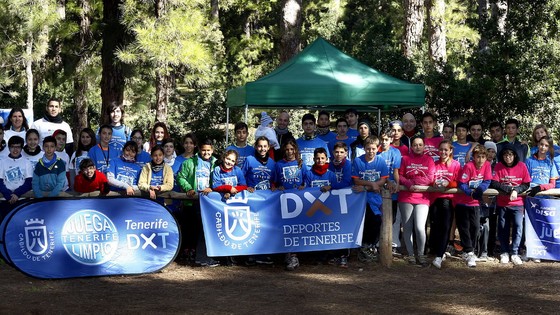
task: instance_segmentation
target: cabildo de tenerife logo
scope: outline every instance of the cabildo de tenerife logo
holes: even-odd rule
[[[259,213],[251,211],[251,207],[248,203],[248,198],[241,194],[237,194],[226,201],[226,205],[223,209],[223,212],[219,211],[215,212],[215,226],[218,239],[226,246],[235,249],[250,248],[258,238],[261,231]]]
[[[100,265],[110,260],[116,251],[118,246],[119,238],[118,232],[114,223],[104,214],[95,210],[80,210],[69,217],[65,222],[62,231],[61,238],[63,246],[70,257],[79,263],[87,265]]]
[[[53,253],[55,245],[54,236],[54,231],[47,231],[44,219],[32,218],[25,221],[24,233],[18,234],[20,251],[25,258],[32,261],[43,261],[49,259]]]

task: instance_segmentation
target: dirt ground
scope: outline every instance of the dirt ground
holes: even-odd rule
[[[304,264],[294,272],[285,272],[282,265],[245,267],[245,266],[207,268],[185,266],[174,263],[159,273],[136,276],[91,278],[62,280],[40,280],[28,277],[4,263],[0,264],[0,314],[85,313],[107,313],[112,314],[133,313],[246,314],[363,314],[368,313],[493,314],[560,313],[560,263],[550,262],[535,263],[530,261],[522,266],[502,265],[496,262],[479,263],[476,268],[469,269],[459,259],[448,259],[441,270],[431,267],[421,267],[409,265],[401,259],[395,259],[389,270],[375,263],[364,264],[352,259],[348,269],[327,265]]]

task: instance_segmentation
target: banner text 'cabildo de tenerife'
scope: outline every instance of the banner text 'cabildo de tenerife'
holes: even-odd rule
[[[229,256],[297,252],[353,248],[359,247],[361,243],[366,197],[366,193],[354,193],[350,188],[330,191],[323,194],[318,188],[310,188],[303,190],[293,189],[282,192],[258,191],[251,193],[244,191],[225,201],[220,193],[211,193],[207,196],[201,196],[201,209],[208,254],[210,256]]]
[[[0,252],[7,262],[27,275],[40,278],[61,278],[120,275],[148,273],[160,270],[173,261],[179,249],[180,236],[177,222],[167,208],[151,200],[139,198],[85,198],[81,199],[56,199],[36,200],[23,204],[15,209],[5,218],[0,226]]]

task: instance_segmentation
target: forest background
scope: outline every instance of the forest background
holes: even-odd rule
[[[111,102],[124,103],[126,107],[126,124],[148,131],[155,121],[165,121],[176,138],[190,131],[222,141],[226,117],[225,104],[227,90],[263,76],[296,54],[319,35],[363,63],[397,78],[426,85],[426,109],[438,115],[440,122],[480,118],[486,123],[511,117],[521,119],[526,141],[534,124],[543,122],[557,136],[560,120],[556,117],[560,103],[560,43],[559,38],[560,0],[272,0],[0,0],[0,108],[20,107],[33,109],[35,118],[42,117],[47,99],[53,96],[63,99],[65,120],[73,122],[74,133],[88,126],[94,129],[102,122],[102,113]],[[249,121],[250,126],[258,125],[259,110],[250,110]],[[233,110],[230,122],[242,120],[243,110]],[[402,112],[383,113],[383,121],[401,116]],[[294,118],[292,128],[298,129],[298,121]],[[375,124],[377,114],[371,113]]]

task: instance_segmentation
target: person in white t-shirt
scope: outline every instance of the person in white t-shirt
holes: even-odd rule
[[[69,124],[63,121],[61,113],[62,113],[61,103],[60,99],[52,98],[47,102],[45,113],[43,117],[33,122],[31,128],[38,130],[40,137],[39,141],[41,144],[45,137],[53,135],[54,131],[61,129],[67,133],[66,146],[65,150],[71,154],[73,151],[73,138],[72,131]]]

